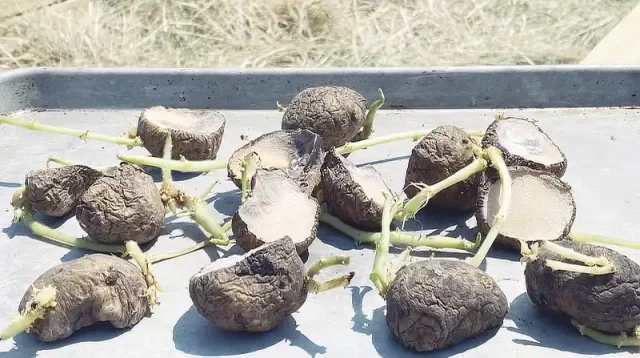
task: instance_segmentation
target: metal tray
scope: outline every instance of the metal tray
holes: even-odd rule
[[[640,113],[634,106],[640,105],[640,67],[512,67],[410,69],[220,70],[129,69],[33,69],[9,71],[0,74],[0,113],[25,116],[47,123],[116,135],[123,133],[145,106],[160,104],[171,106],[220,109],[229,120],[219,157],[226,158],[241,144],[240,134],[254,136],[279,128],[280,113],[274,108],[277,100],[285,105],[297,92],[309,85],[336,84],[351,86],[373,101],[378,87],[384,89],[387,101],[377,118],[375,136],[452,124],[471,129],[484,129],[498,113],[534,118],[564,150],[570,163],[564,179],[573,187],[578,207],[575,230],[636,239],[640,230],[640,192],[638,188],[637,145],[640,135]],[[323,255],[342,252],[352,256],[351,268],[357,273],[349,288],[310,296],[305,305],[277,328],[264,334],[225,333],[206,322],[192,306],[187,289],[189,276],[215,258],[241,252],[236,248],[209,248],[155,266],[155,270],[166,291],[155,313],[130,330],[117,330],[103,324],[79,331],[69,338],[54,344],[41,344],[26,333],[0,343],[0,357],[150,356],[381,357],[426,356],[403,349],[392,337],[384,321],[384,303],[368,281],[374,252],[371,246],[355,246],[350,239],[322,224],[318,238],[310,249],[309,263]],[[116,164],[116,153],[127,151],[123,147],[1,125],[0,217],[0,326],[4,326],[17,312],[17,306],[28,285],[47,268],[88,253],[32,238],[23,225],[11,225],[10,197],[29,169],[42,168],[50,154],[98,166]],[[627,356],[632,351],[599,344],[579,335],[569,324],[538,313],[526,294],[523,272],[518,253],[493,248],[483,267],[505,291],[511,307],[502,327],[444,350],[428,353],[430,357],[486,357],[506,354],[512,357],[562,357],[603,355]],[[394,190],[400,190],[413,142],[403,141],[355,152],[349,158],[359,164],[374,164]],[[240,202],[237,188],[225,178],[225,171],[194,177],[174,176],[179,186],[196,193],[216,179],[224,179],[216,188],[211,207],[225,217],[231,215]],[[168,252],[205,239],[194,224],[169,223],[150,252]],[[424,217],[410,229],[474,237],[474,217]],[[76,235],[83,234],[74,218],[45,221],[49,224]],[[622,252],[640,263],[640,253],[618,248]],[[432,254],[427,250],[417,251],[415,261]],[[131,152],[145,155],[142,148]]]

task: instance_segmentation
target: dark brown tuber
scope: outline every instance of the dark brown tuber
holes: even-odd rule
[[[221,329],[233,331],[263,332],[273,329],[287,317],[302,307],[306,300],[309,292],[318,292],[347,285],[353,277],[353,272],[327,284],[318,284],[312,277],[323,267],[338,264],[348,264],[348,257],[339,257],[335,260],[330,259],[326,262],[321,261],[310,268],[309,272],[305,272],[305,267],[297,252],[293,241],[287,237],[283,238],[266,244],[248,252],[244,255],[225,258],[215,261],[202,269],[190,279],[189,288],[190,296],[199,313]]]
[[[281,128],[286,130],[305,129],[321,135],[326,149],[340,146],[353,139],[365,123],[367,102],[363,96],[350,88],[338,86],[321,86],[317,87],[306,88],[295,96],[283,114]]]
[[[165,208],[158,188],[151,177],[136,165],[121,163],[114,171],[104,175],[89,188],[80,199],[76,212],[76,217],[82,229],[92,238],[98,241],[114,244],[132,240],[139,244],[146,243],[154,239],[160,234],[165,216]]]
[[[321,175],[324,201],[326,202],[330,212],[346,223],[361,230],[374,231],[379,231],[381,226],[382,210],[385,198],[383,193],[392,194],[379,172],[372,166],[358,167],[346,158],[337,154],[333,148],[326,153],[324,162],[321,168]]]
[[[167,131],[171,134],[173,143],[172,154],[172,159],[179,159],[183,157],[188,160],[215,160],[221,144],[225,129],[226,119],[221,113],[216,111],[180,108],[170,108],[162,106],[154,106],[144,110],[139,119],[137,129],[137,134],[143,142],[146,149],[155,157],[162,157]]]
[[[117,257],[101,254],[90,254],[77,259],[56,265],[39,276],[25,293],[19,305],[20,316],[2,333],[3,340],[27,329],[41,341],[50,342],[61,340],[71,336],[74,332],[97,322],[110,322],[115,328],[128,328],[137,324],[148,312],[147,283],[143,274],[135,265]]]
[[[567,167],[567,159],[564,153],[538,125],[534,121],[522,118],[507,117],[497,119],[489,125],[482,140],[482,146],[485,148],[492,146],[496,147],[502,151],[505,162],[508,166],[526,166],[534,169],[546,171],[562,177],[566,171]]]
[[[635,336],[634,331],[640,324],[640,266],[626,256],[608,248],[588,243],[582,243],[563,240],[554,243],[559,246],[590,257],[597,261],[607,260],[609,264],[598,267],[597,265],[583,266],[585,271],[599,271],[612,264],[612,270],[598,274],[571,271],[558,266],[557,262],[564,264],[583,265],[583,263],[546,248],[543,244],[535,251],[535,255],[526,263],[525,274],[527,294],[535,305],[548,313],[575,320],[580,324],[599,331],[611,334],[628,333]]]
[[[24,194],[28,200],[31,207],[36,211],[44,215],[54,217],[61,217],[73,211],[77,206],[79,199],[90,186],[98,179],[102,176],[102,173],[89,167],[81,165],[71,165],[62,167],[33,170],[26,174],[24,183],[25,189]]]
[[[269,243],[248,252],[244,255],[220,259],[205,267],[190,279],[189,290],[191,299],[200,314],[222,329],[236,331],[262,332],[275,328],[282,320],[300,308],[306,300],[307,294],[305,287],[305,267],[297,253],[293,241],[284,239]]]
[[[496,243],[515,249],[520,249],[520,240],[527,242],[546,240],[552,241],[564,239],[568,236],[576,216],[576,206],[571,187],[553,174],[523,166],[508,167],[512,183],[511,188],[512,192],[508,215],[501,228],[496,238]],[[480,231],[484,236],[489,232],[491,223],[498,211],[500,194],[500,184],[494,172],[488,170],[480,176],[475,216]]]
[[[420,192],[420,188],[412,183],[432,185],[449,177],[474,161],[475,157],[471,145],[471,137],[462,129],[452,125],[439,126],[419,141],[413,149],[409,159],[405,175],[405,187],[404,191],[408,198],[412,198]],[[473,209],[476,190],[475,186],[478,174],[474,174],[469,178],[443,190],[429,200],[425,207],[452,212],[467,212]]]
[[[389,286],[386,297],[387,307],[386,322],[393,335],[404,347],[420,352],[437,350],[454,345],[462,341],[479,335],[489,329],[501,326],[508,311],[508,304],[506,296],[494,280],[488,274],[465,262],[443,259],[428,259],[409,264],[400,269]]]
[[[288,177],[285,171],[278,169],[259,169],[253,177],[250,195],[233,217],[231,226],[237,245],[247,251],[286,236],[290,237],[293,241],[299,254],[304,253],[316,238],[321,210],[317,200],[305,193],[295,181]]]

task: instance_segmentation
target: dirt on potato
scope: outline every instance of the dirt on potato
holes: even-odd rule
[[[43,215],[54,217],[61,217],[66,215],[74,210],[78,204],[79,199],[90,186],[103,175],[102,173],[89,167],[81,165],[72,165],[56,168],[52,168],[33,170],[28,172],[25,177],[25,194],[32,208]]]
[[[121,163],[116,170],[101,177],[88,189],[80,199],[76,212],[76,217],[81,227],[89,236],[97,241],[114,244],[121,244],[128,240],[132,240],[139,244],[146,243],[154,239],[159,235],[163,225],[165,214],[165,208],[158,188],[151,177],[142,169],[136,165]]]
[[[393,335],[404,347],[420,352],[425,352],[441,349],[479,335],[488,329],[501,326],[508,311],[508,303],[505,295],[495,281],[483,271],[462,261],[443,259],[428,259],[409,264],[398,271],[396,276],[389,286],[386,298],[387,304],[386,322]]]
[[[543,248],[539,249],[537,259],[526,264],[525,273],[527,294],[535,305],[544,311],[563,317],[570,317],[587,326],[600,331],[614,334],[633,331],[640,323],[640,266],[626,256],[608,248],[591,244],[563,240],[554,243],[580,253],[594,257],[605,257],[611,261],[616,269],[615,273],[600,275],[584,274],[559,270],[553,271],[544,264],[544,260],[555,260],[582,265],[582,263],[565,259],[559,255]]]
[[[25,293],[19,305],[19,312],[23,311],[32,294],[34,285],[38,289],[51,285],[57,290],[55,306],[46,309],[43,318],[35,321],[30,330],[40,341],[51,342],[70,337],[75,331],[98,322],[110,322],[115,328],[126,328],[134,326],[144,317],[148,310],[148,303],[145,296],[147,285],[142,273],[134,264],[114,256],[102,254],[90,254],[77,259],[59,264],[49,269],[37,278]]]

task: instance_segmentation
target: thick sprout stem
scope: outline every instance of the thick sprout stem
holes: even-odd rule
[[[341,256],[336,256],[324,257],[320,259],[316,262],[309,268],[307,272],[307,276],[309,279],[313,279],[313,277],[320,273],[321,270],[327,267],[333,266],[340,265],[348,266],[350,262],[350,256],[339,255]]]
[[[227,232],[231,229],[232,224],[232,220],[230,218],[222,227],[222,231],[226,233]]]
[[[229,244],[229,240],[226,232],[208,212],[202,200],[198,198],[191,198],[191,200],[187,200],[186,203],[187,208],[191,211],[191,218],[201,226],[205,230],[212,235],[211,239],[216,241],[217,245],[225,246]]]
[[[23,216],[23,208],[26,204],[27,201],[25,197],[26,186],[23,183],[12,195],[11,204],[13,208],[13,223],[17,223],[21,221]]]
[[[612,263],[605,257],[594,257],[582,254],[575,251],[569,248],[564,247],[549,241],[544,241],[541,246],[543,248],[550,251],[560,255],[565,258],[574,261],[578,261],[583,263],[589,266],[608,266]]]
[[[389,270],[388,268],[391,277],[395,277],[396,273],[405,265],[409,258],[411,251],[412,253],[412,249],[411,247],[407,247],[396,259],[389,264],[390,265]]]
[[[225,246],[229,244],[229,240],[211,238],[204,241],[196,244],[177,251],[164,254],[149,255],[149,260],[152,264],[168,260],[182,256],[199,250],[205,247],[212,245],[221,246]],[[231,226],[231,220],[230,220],[222,226],[222,231],[226,233],[230,230]]]
[[[260,165],[260,158],[256,152],[252,152],[242,158],[241,163],[241,202],[244,203],[248,196],[250,188],[251,179]]]
[[[162,288],[156,280],[151,267],[151,262],[142,252],[136,242],[132,241],[127,241],[126,244],[127,251],[124,256],[128,255],[131,256],[141,269],[147,283],[147,297],[149,305],[152,308],[158,304],[157,295],[158,292],[163,292]]]
[[[199,198],[205,200],[207,197],[216,185],[219,184],[219,180],[216,180],[211,184],[200,194]]]
[[[498,213],[494,217],[491,224],[491,228],[475,255],[471,260],[470,264],[476,267],[480,266],[501,229],[504,222],[505,222],[511,201],[512,183],[508,169],[502,157],[501,151],[493,146],[486,149],[486,155],[491,162],[491,166],[498,171],[500,179],[500,197]]]
[[[401,201],[397,200],[386,193],[384,193],[385,201],[383,207],[381,226],[382,229],[380,241],[376,242],[376,249],[373,267],[373,269],[370,275],[370,279],[376,286],[379,290],[380,295],[384,298],[386,294],[391,278],[387,269],[388,254],[390,242],[390,227],[392,219],[401,206]]]
[[[172,176],[172,169],[168,167],[161,167],[162,179],[162,189],[168,189],[173,187]],[[167,134],[164,147],[163,148],[163,160],[171,160],[172,150],[173,148],[171,135],[168,131]]]
[[[432,185],[428,185],[422,184],[423,187],[419,193],[417,194],[406,203],[400,212],[396,215],[395,219],[403,222],[414,217],[428,202],[431,198],[443,190],[448,188],[458,183],[466,180],[475,174],[486,169],[488,165],[487,160],[483,158],[478,158],[452,175]]]
[[[599,235],[571,233],[567,238],[575,242],[596,243],[606,244],[618,246],[622,247],[626,247],[640,250],[640,242],[636,241],[604,236]]]
[[[575,319],[571,319],[571,324],[578,330],[581,335],[586,336],[595,341],[600,343],[609,345],[614,346],[618,348],[625,346],[640,346],[640,337],[635,335],[629,336],[624,332],[622,332],[618,335],[614,335],[608,334],[602,332],[578,323]]]
[[[31,119],[15,118],[3,116],[0,116],[0,124],[7,124],[24,128],[31,130],[65,135],[77,137],[84,140],[93,140],[128,146],[129,148],[143,146],[142,140],[138,137],[133,139],[124,137],[116,137],[98,134],[85,131],[68,128],[58,127],[37,123]]]
[[[400,231],[392,231],[390,234],[390,241],[391,245],[398,246],[427,247],[444,249],[445,248],[466,250],[471,251],[477,249],[479,242],[474,243],[465,239],[440,236],[424,236],[421,234],[416,234]],[[334,228],[351,237],[356,244],[364,243],[375,244],[381,240],[381,232],[367,232],[356,229],[345,223],[338,218],[323,211],[320,217],[320,221]]]
[[[328,280],[322,282],[318,282],[314,280],[310,280],[307,287],[308,291],[315,293],[319,293],[331,290],[337,288],[343,288],[349,285],[355,274],[353,271],[348,274],[342,275],[336,278]]]
[[[32,287],[32,294],[24,309],[18,317],[14,318],[10,324],[0,333],[0,340],[5,340],[11,338],[20,333],[25,332],[29,332],[31,326],[36,320],[44,318],[45,313],[48,308],[55,307],[57,303],[56,301],[57,289],[53,286],[47,286],[40,288]]]
[[[175,171],[186,172],[209,172],[215,170],[224,169],[228,166],[226,161],[218,160],[191,161],[184,159],[175,160],[146,156],[138,156],[119,154],[116,156],[122,161],[133,164],[144,165],[161,168],[167,168]]]
[[[102,253],[122,253],[126,251],[125,247],[120,245],[113,245],[100,243],[83,238],[78,238],[58,230],[55,230],[35,220],[35,214],[33,210],[25,206],[20,210],[21,214],[21,220],[28,226],[32,233],[38,236],[46,238],[53,241],[64,245]]]
[[[175,214],[178,208],[186,208],[190,214],[190,218],[197,223],[206,231],[212,235],[212,240],[218,244],[225,246],[229,244],[229,240],[224,230],[209,213],[202,198],[191,196],[181,190],[178,190],[173,184],[171,176],[171,168],[165,166],[161,167],[163,180],[162,185],[161,194],[163,201]],[[172,138],[169,132],[167,134],[165,144],[163,151],[163,161],[170,157],[172,150]]]
[[[210,239],[177,251],[164,254],[149,255],[149,262],[153,264],[186,255],[193,252],[197,251],[207,246],[212,245],[219,245],[218,240]]]
[[[310,267],[307,272],[307,279],[309,292],[319,293],[340,287],[346,287],[354,276],[354,272],[344,275],[342,275],[336,278],[321,282],[314,279],[314,276],[320,273],[321,270],[327,267],[339,265],[349,266],[350,261],[350,257],[341,255],[342,256],[336,256],[324,257],[319,260]]]
[[[544,265],[550,268],[554,271],[565,271],[579,273],[583,274],[598,275],[604,275],[616,272],[616,270],[613,264],[610,264],[606,266],[587,266],[565,263],[560,261],[552,260],[545,260]]]
[[[379,87],[378,92],[380,97],[381,98],[372,103],[366,116],[366,118],[363,124],[363,128],[361,132],[359,132],[354,141],[360,141],[368,139],[375,131],[374,128],[374,122],[377,111],[383,106],[385,101],[385,97],[383,91]]]
[[[416,141],[429,134],[433,129],[425,130],[404,132],[373,138],[369,138],[364,140],[345,143],[344,145],[335,148],[337,154],[345,154],[353,152],[375,146],[402,140],[409,140]],[[472,134],[483,133],[476,131],[467,131],[467,133]]]
[[[415,141],[429,134],[433,130],[427,130],[399,133],[375,138],[371,138],[355,142],[349,142],[339,147],[335,148],[337,154],[345,154],[368,148],[374,146],[388,143],[403,140],[409,140]]]
[[[53,156],[51,156],[47,159],[46,164],[46,168],[50,168],[50,163],[56,163],[65,166],[82,165],[79,163],[75,162],[57,157]],[[104,173],[105,173],[109,172],[117,168],[114,166],[87,166],[97,171]]]

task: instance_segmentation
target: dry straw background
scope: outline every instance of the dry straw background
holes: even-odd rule
[[[53,6],[2,21],[0,25],[0,68],[36,66],[142,66],[165,67],[214,67],[421,66],[488,64],[557,64],[578,62],[637,4],[636,0],[353,0],[86,0],[70,6]]]

